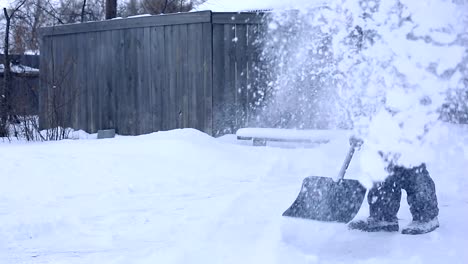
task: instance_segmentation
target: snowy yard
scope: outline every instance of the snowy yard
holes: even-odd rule
[[[105,140],[85,139],[42,143],[0,142],[0,263],[225,263],[464,263],[468,263],[468,221],[468,158],[466,154],[468,128],[451,125],[448,130],[439,129],[441,137],[433,147],[438,152],[426,161],[436,184],[440,210],[440,228],[426,235],[410,236],[394,233],[366,233],[348,230],[346,225],[285,218],[280,215],[296,198],[303,178],[310,175],[336,176],[348,148],[346,135],[314,148],[253,147],[237,141],[233,135],[215,139],[192,129],[176,130],[135,137],[120,137]],[[360,179],[361,161],[358,153],[352,162],[348,177]],[[400,229],[410,222],[410,216],[406,200],[402,199],[400,214]],[[365,201],[358,217],[365,217],[369,211]]]
[[[95,134],[78,133],[79,139],[48,142],[0,141],[0,264],[191,264],[352,263],[467,264],[468,258],[468,125],[454,125],[468,121],[468,1],[425,0],[352,1],[284,0],[209,0],[195,9],[222,12],[270,10],[263,26],[236,26],[242,16],[228,18],[228,24],[214,27],[211,13],[205,12],[210,21],[195,20],[202,33],[197,33],[174,16],[166,16],[181,28],[174,30],[164,23],[155,25],[135,19],[99,23],[85,23],[79,34],[90,33],[81,47],[76,36],[66,42],[64,36],[72,32],[48,29],[59,37],[53,46],[52,37],[41,34],[45,43],[51,43],[42,60],[52,67],[50,83],[46,77],[40,86],[41,117],[48,121],[40,127],[55,126],[50,120],[63,120],[65,128],[71,119],[93,131],[107,124],[124,134],[115,124],[124,124],[128,129],[140,124],[153,128],[145,131],[157,131],[155,125],[158,121],[166,127],[197,127],[190,122],[201,119],[209,132],[218,121],[220,132],[231,127],[220,123],[235,120],[235,127],[251,126],[271,128],[353,128],[353,132],[332,130],[330,140],[317,140],[301,130],[286,139],[306,138],[308,145],[275,142],[259,148],[230,134],[216,139],[194,129],[182,129],[137,136],[118,136],[112,139],[97,140]],[[363,149],[356,154],[345,177],[356,179],[369,188],[374,180],[387,177],[379,151],[400,165],[419,165],[423,160],[435,183],[438,200],[440,228],[428,234],[414,236],[395,233],[369,233],[348,229],[347,225],[289,218],[281,216],[298,195],[303,179],[311,175],[336,177],[349,147],[348,138],[351,133],[364,139]],[[6,132],[18,114],[11,110],[8,93],[0,94],[1,107],[10,111],[0,117]],[[399,213],[399,230],[410,224],[411,216],[404,192]],[[216,42],[205,25],[211,26],[211,32],[220,32],[224,51],[220,49],[219,69],[214,67]],[[368,217],[369,205],[364,201],[356,219]],[[111,38],[97,37],[96,32],[112,28]],[[67,73],[81,68],[89,70],[73,79]],[[189,33],[197,39],[208,41],[205,48],[188,38]],[[56,95],[67,94],[71,99],[57,104]],[[243,58],[231,65],[222,56]],[[89,114],[69,117],[68,109]],[[255,131],[243,130],[243,137],[256,137]],[[117,46],[111,48],[101,43],[110,38]],[[233,88],[229,95],[216,94],[215,87],[224,91]],[[115,58],[118,63],[104,63],[98,58]],[[247,63],[244,58],[256,57],[260,63]],[[204,59],[194,64],[183,56]],[[223,78],[211,83],[217,70]],[[157,110],[160,104],[169,106],[167,112]],[[136,35],[126,29],[141,26]],[[127,109],[113,115],[109,109]],[[69,88],[71,82],[85,90]],[[188,106],[204,106],[192,112]],[[147,80],[146,75],[156,75],[154,81]],[[239,103],[244,96],[253,102]],[[151,53],[143,52],[143,47],[151,47]],[[71,70],[57,63],[62,60]],[[452,123],[439,124],[441,118]],[[155,53],[166,56],[156,60]],[[253,39],[258,32],[262,38]],[[243,111],[252,107],[252,113]],[[116,28],[107,27],[115,22]]]

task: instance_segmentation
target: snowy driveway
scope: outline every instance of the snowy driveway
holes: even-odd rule
[[[468,263],[468,228],[466,224],[468,214],[467,173],[468,164],[463,156],[456,152],[444,153],[446,159],[427,164],[438,187],[441,228],[430,234],[419,236],[405,236],[398,233],[384,233],[370,234],[347,230],[345,225],[283,218],[281,214],[296,197],[303,177],[310,175],[336,175],[347,148],[342,146],[346,140],[308,149],[289,149],[238,145],[232,137],[216,139],[190,129],[158,133],[137,137],[120,137],[110,140],[81,140],[46,143],[0,143],[0,263],[336,263]],[[400,223],[403,227],[411,218],[404,198],[400,215]],[[358,168],[350,167],[350,178],[360,173]],[[358,217],[365,217],[368,208],[365,203]]]

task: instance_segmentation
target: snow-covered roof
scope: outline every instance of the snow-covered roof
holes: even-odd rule
[[[218,12],[234,12],[256,10],[280,9],[291,8],[299,8],[305,6],[320,6],[326,4],[326,1],[322,0],[292,0],[288,1],[282,0],[263,0],[259,1],[249,0],[208,0],[197,8],[198,11],[207,10]]]

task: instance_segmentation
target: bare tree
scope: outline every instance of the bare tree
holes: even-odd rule
[[[11,47],[11,51],[16,54],[22,54],[28,51],[38,51],[39,47],[39,36],[38,32],[39,28],[46,25],[47,21],[47,15],[45,11],[42,7],[44,4],[45,0],[29,0],[25,2],[22,8],[18,10],[15,16],[15,20],[12,26],[12,30],[13,42]]]
[[[51,0],[43,0],[34,4],[40,9],[42,10],[50,17],[47,21],[47,24],[52,25],[61,24],[65,24],[65,23],[61,18],[59,13],[56,9],[56,7],[49,1]],[[51,24],[49,21],[52,21]]]
[[[145,13],[154,14],[169,13],[182,12],[186,12],[192,10],[194,5],[193,6],[193,1],[187,0],[142,0],[141,4],[143,9]]]
[[[206,2],[206,0],[144,0],[129,0],[121,7],[120,12],[123,16],[129,16],[141,14],[154,14],[152,15],[168,13],[185,12],[192,10],[196,6]]]
[[[70,23],[93,21],[104,20],[105,10],[105,0],[97,0],[93,1],[81,0],[61,0],[55,7],[55,13],[58,18],[65,24]]]

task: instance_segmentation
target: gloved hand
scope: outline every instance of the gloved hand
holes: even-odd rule
[[[364,142],[362,139],[357,137],[353,135],[353,136],[350,137],[349,141],[351,146],[356,147],[354,148],[360,149]]]

